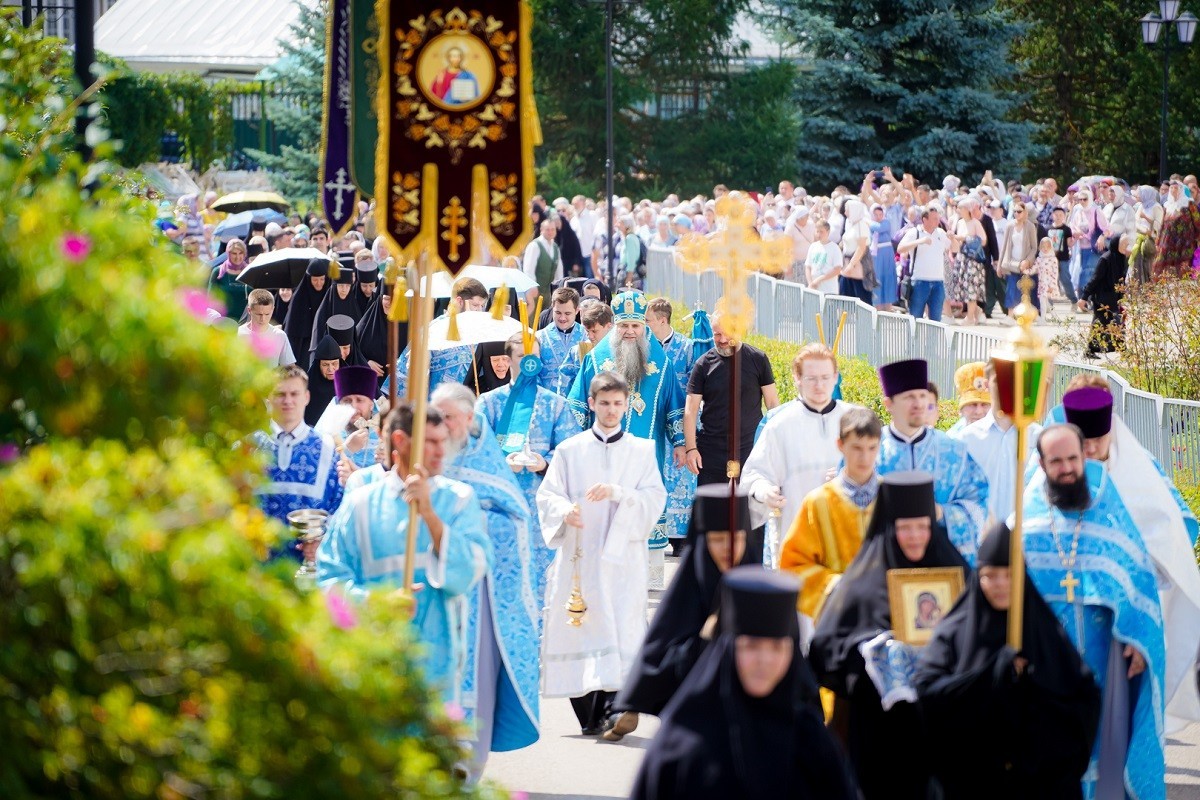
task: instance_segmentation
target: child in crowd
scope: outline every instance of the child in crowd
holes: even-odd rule
[[[1059,261],[1051,237],[1047,236],[1040,240],[1037,256],[1035,262],[1035,272],[1038,281],[1037,286],[1039,304],[1044,313],[1048,313],[1052,307],[1052,296],[1059,279]]]

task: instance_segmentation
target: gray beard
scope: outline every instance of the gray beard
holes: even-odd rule
[[[444,464],[449,465],[453,463],[461,452],[466,448],[467,440],[465,439],[459,440],[448,439],[446,445],[443,460]]]
[[[634,340],[618,339],[615,343],[613,349],[615,364],[615,372],[623,377],[629,385],[631,391],[636,391],[645,375],[649,357],[649,342],[644,338]]]

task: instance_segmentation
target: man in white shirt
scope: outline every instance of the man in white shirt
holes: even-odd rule
[[[839,246],[830,239],[831,226],[826,220],[819,220],[814,228],[818,239],[807,251],[804,269],[807,284],[812,290],[827,294],[836,294],[838,289],[838,278],[842,270],[842,254]]]
[[[587,199],[582,195],[577,195],[572,198],[571,204],[574,210],[574,215],[570,219],[570,225],[579,240],[581,252],[590,257],[593,248],[597,219],[596,211],[587,209]]]
[[[919,320],[927,311],[930,321],[941,321],[945,296],[944,279],[945,273],[946,255],[950,247],[950,238],[939,226],[939,213],[936,207],[928,207],[921,213],[921,225],[907,232],[897,248],[900,254],[912,253],[912,293],[909,308],[911,314]]]
[[[985,473],[988,483],[987,509],[988,517],[985,527],[997,522],[1006,522],[1015,509],[1016,451],[1017,431],[1011,419],[1000,410],[994,366],[990,360],[986,364],[985,369],[992,400],[991,409],[983,418],[965,427],[957,438],[965,444],[970,455]],[[1030,425],[1028,440],[1035,443],[1042,427],[1035,423]]]
[[[522,268],[527,275],[537,282],[540,296],[549,299],[551,292],[551,283],[562,279],[564,273],[561,253],[555,239],[557,227],[554,221],[548,218],[541,223],[539,237],[535,238],[525,249]]]
[[[282,327],[271,324],[274,308],[274,298],[270,292],[264,289],[255,289],[249,294],[247,310],[249,321],[238,328],[238,337],[249,337],[252,349],[271,365],[283,367],[297,362],[287,336]]]

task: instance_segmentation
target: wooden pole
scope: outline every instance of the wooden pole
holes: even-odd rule
[[[740,376],[739,372],[740,360],[739,343],[734,341],[734,348],[730,360],[731,375],[730,380],[730,396],[729,445],[729,459],[727,463],[727,476],[729,480],[729,503],[728,507],[729,523],[729,555],[731,567],[737,565],[735,553],[735,537],[738,529],[737,492],[740,476],[739,407]]]
[[[433,268],[426,254],[422,254],[418,262],[418,277],[414,293],[413,314],[410,320],[409,368],[406,398],[413,408],[413,417],[408,468],[409,475],[415,472],[421,465],[425,440],[426,414],[428,403],[430,358],[428,337],[434,302],[432,283]],[[413,589],[415,566],[414,561],[418,527],[420,520],[417,506],[414,502],[409,504],[404,573],[404,588]]]
[[[832,350],[835,356],[837,355],[841,338],[847,315],[847,311],[843,311],[838,324],[832,347]]]

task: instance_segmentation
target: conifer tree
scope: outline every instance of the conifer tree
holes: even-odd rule
[[[798,80],[797,101],[801,121],[800,176],[811,188],[826,189],[840,182],[856,187],[867,171],[888,165],[928,181],[952,172],[974,182],[988,168],[1013,176],[1031,153],[1032,123],[1010,120],[1020,96],[1003,86],[1014,70],[1008,59],[1009,44],[1021,29],[987,0],[783,0],[790,8],[780,16],[783,31],[813,58],[812,67]]]

